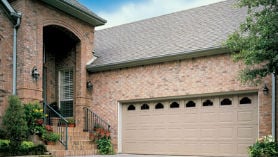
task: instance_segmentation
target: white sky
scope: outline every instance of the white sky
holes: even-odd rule
[[[108,12],[103,11],[97,12],[98,15],[103,18],[107,20],[107,23],[103,26],[96,27],[97,30],[106,28],[119,25],[136,21],[144,19],[162,15],[192,8],[222,1],[225,1],[223,0],[158,0],[140,1],[138,0],[138,2],[129,2],[122,5],[118,8],[111,12],[106,11]]]

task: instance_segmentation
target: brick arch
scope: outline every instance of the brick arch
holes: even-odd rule
[[[70,32],[73,33],[81,42],[82,37],[82,33],[79,30],[81,29],[78,29],[78,26],[72,25],[72,24],[61,20],[55,19],[47,19],[43,21],[43,27],[46,27],[52,25],[56,25],[62,27],[66,29]]]

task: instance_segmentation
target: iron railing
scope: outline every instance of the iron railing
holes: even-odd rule
[[[83,108],[84,110],[84,122],[85,120],[84,128],[83,130],[87,132],[92,132],[97,128],[101,128],[105,129],[109,131],[111,131],[110,128],[111,127],[110,124],[109,124],[98,116],[96,113],[92,112],[89,108],[85,107]]]
[[[58,110],[44,102],[44,114],[47,115],[44,120],[45,124],[47,125],[51,125],[53,128],[53,132],[54,132],[60,135],[60,137],[59,142],[63,145],[64,145],[66,151],[68,148],[68,121],[60,114]]]

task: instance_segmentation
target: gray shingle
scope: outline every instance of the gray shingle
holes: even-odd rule
[[[68,4],[73,6],[83,11],[84,12],[85,12],[93,16],[99,17],[97,16],[99,15],[97,15],[89,9],[80,3],[76,0],[62,0],[67,3],[68,3]]]
[[[226,36],[236,30],[240,23],[244,21],[246,14],[246,9],[235,8],[235,0],[229,0],[227,1],[221,2],[205,6],[178,12],[144,20],[97,31],[95,33],[95,50],[96,54],[99,58],[94,62],[92,66],[101,66],[121,63],[129,61],[138,60],[161,56],[191,52],[202,49],[207,49],[221,47],[223,42],[228,37]]]

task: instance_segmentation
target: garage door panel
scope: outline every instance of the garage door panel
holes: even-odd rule
[[[257,132],[253,130],[257,128],[253,127],[238,127],[237,132],[237,137],[243,139],[253,139],[254,135],[254,133],[255,133]]]
[[[234,135],[235,131],[235,128],[233,127],[222,127],[218,129],[218,134],[219,138],[224,139],[230,139],[230,140],[234,138],[235,134]]]
[[[258,135],[258,118],[257,95],[248,94],[250,95],[235,96],[226,96],[215,98],[201,98],[192,100],[196,105],[195,107],[186,107],[186,104],[191,100],[177,101],[180,105],[179,108],[170,108],[169,106],[173,101],[161,102],[165,107],[161,109],[155,109],[156,103],[149,103],[150,110],[141,110],[141,104],[135,104],[137,110],[128,112],[125,104],[123,108],[122,125],[123,125],[122,132],[122,142],[123,153],[148,154],[184,155],[222,156],[238,156],[247,157],[247,147],[255,142]],[[250,104],[239,104],[239,102],[243,97],[248,97],[253,102]],[[203,106],[203,102],[208,99],[213,101],[213,106]],[[222,106],[221,103],[224,99],[229,99],[231,103],[227,100]]]
[[[217,117],[217,113],[213,112],[207,112],[209,113],[201,114],[200,115],[200,122],[207,123],[215,123],[216,122],[218,118]]]
[[[236,118],[234,117],[235,113],[230,111],[226,111],[226,112],[221,111],[219,114],[218,121],[224,123],[232,123],[236,122]]]
[[[245,155],[248,150],[248,147],[251,145],[248,143],[238,143],[237,146],[237,153],[241,155]]]
[[[201,146],[200,148],[200,152],[204,155],[212,155],[216,153],[214,152],[218,152],[218,145],[215,143],[207,143],[205,142],[199,145]]]
[[[235,153],[233,152],[237,152],[237,148],[235,144],[236,143],[219,143],[218,147],[219,145],[219,151],[221,154],[229,156],[229,155]]]

